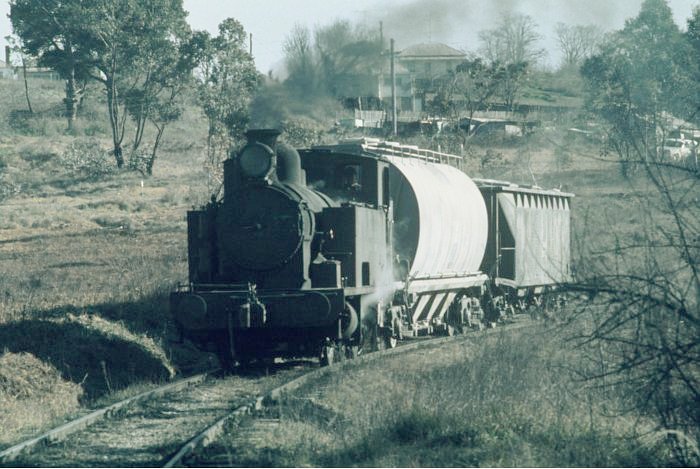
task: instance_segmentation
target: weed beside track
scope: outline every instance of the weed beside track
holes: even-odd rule
[[[195,465],[213,465],[295,467],[306,466],[329,467],[365,466],[369,467],[456,466],[617,466],[666,464],[663,453],[653,446],[629,443],[637,440],[633,420],[609,415],[608,402],[616,396],[605,396],[576,382],[565,364],[576,356],[557,336],[557,330],[538,324],[530,328],[470,335],[434,348],[394,355],[357,366],[352,362],[335,367],[235,429],[199,457]]]

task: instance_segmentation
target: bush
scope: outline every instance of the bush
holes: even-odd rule
[[[92,139],[75,139],[63,153],[60,158],[60,164],[70,171],[81,174],[91,179],[97,179],[101,177],[115,172],[116,168],[108,150],[97,141]]]
[[[0,174],[0,201],[4,200],[20,193],[21,191],[21,187],[8,179],[5,174]]]
[[[296,148],[308,147],[313,145],[320,144],[327,129],[320,123],[308,118],[300,117],[286,120],[283,124],[284,132],[284,140],[289,144]]]

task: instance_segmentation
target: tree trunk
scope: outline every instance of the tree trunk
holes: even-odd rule
[[[163,134],[165,128],[165,124],[159,127],[156,123],[155,125],[157,129],[157,133],[155,141],[151,155],[147,163],[146,170],[147,174],[151,177],[153,173],[153,169],[157,154],[157,150]]]
[[[25,95],[28,107],[29,114],[33,114],[33,111],[29,96],[28,85],[26,69],[26,63],[23,56],[22,57],[22,61],[23,75],[25,91]]]
[[[68,127],[68,131],[73,131],[74,125],[77,115],[77,103],[78,103],[76,82],[74,72],[72,69],[70,77],[66,81],[66,97],[63,99],[66,107],[66,115]]]
[[[113,152],[117,166],[120,170],[124,165],[123,151],[121,145],[123,134],[120,130],[120,123],[118,106],[116,92],[116,86],[113,80],[108,78],[105,83],[107,90],[107,102],[110,119],[110,123],[113,140]]]

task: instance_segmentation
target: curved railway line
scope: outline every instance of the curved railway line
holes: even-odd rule
[[[216,438],[226,427],[227,423],[241,416],[259,411],[264,420],[265,413],[264,409],[296,391],[308,383],[334,371],[334,366],[318,368],[273,389],[244,406],[236,409],[220,421],[201,432],[186,445],[167,463],[165,467],[189,466],[194,467],[214,467],[230,465],[229,455],[225,453],[219,462],[216,456],[196,454],[216,439]],[[427,337],[423,339],[414,339],[409,342],[402,342],[395,348],[386,349],[360,356],[347,362],[360,365],[392,355],[434,349],[450,342],[468,339],[471,334],[442,337]],[[509,331],[531,326],[535,324],[529,316],[521,315],[520,319],[494,329],[486,329],[480,334],[491,334],[496,332]]]
[[[310,371],[311,362],[288,362],[276,365],[271,376],[266,371],[259,376],[243,374],[216,377],[217,370],[207,372],[173,382],[97,410],[0,452],[0,465],[83,466],[150,466],[173,467],[187,465],[189,460],[201,461],[193,455],[216,439],[229,423],[263,408],[315,379],[333,371],[334,367],[315,367]],[[395,348],[360,356],[353,360],[358,365],[390,355],[434,348],[453,340],[460,340],[458,336],[414,340]],[[518,321],[505,327],[509,329],[526,326],[529,322]]]

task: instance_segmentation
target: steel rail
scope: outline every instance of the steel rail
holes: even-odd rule
[[[136,395],[99,409],[50,430],[34,438],[29,439],[8,448],[0,452],[0,463],[11,462],[23,453],[30,451],[39,444],[46,444],[62,440],[68,436],[114,414],[120,410],[139,401],[179,390],[185,387],[201,382],[217,370],[212,370],[176,381]]]

